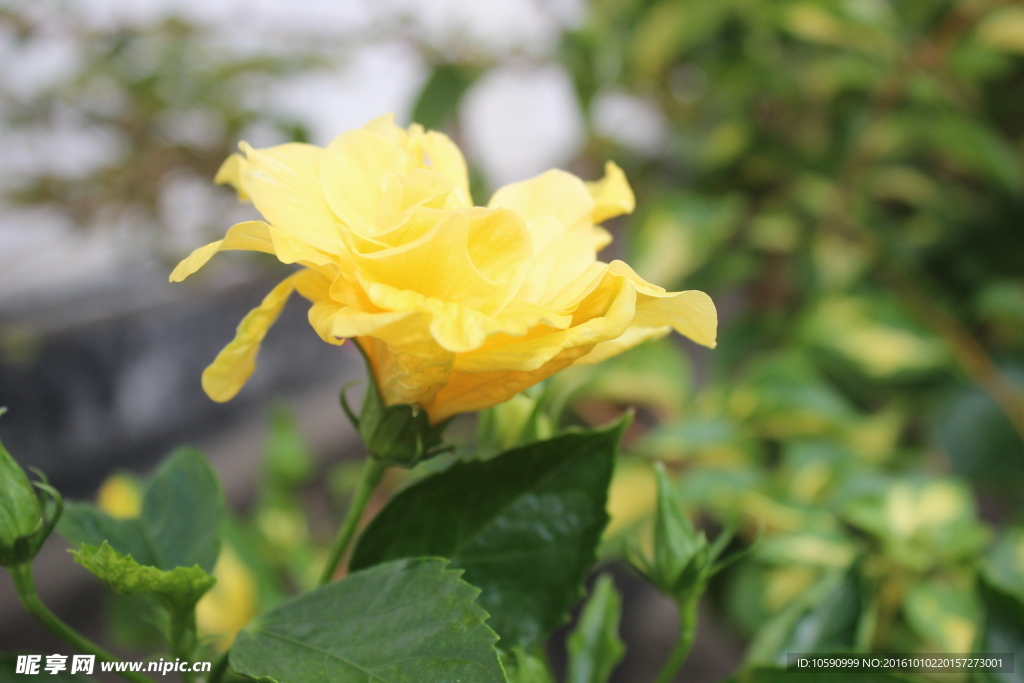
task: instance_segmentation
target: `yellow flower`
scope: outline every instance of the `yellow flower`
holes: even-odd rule
[[[201,637],[213,639],[217,650],[222,652],[228,649],[239,631],[255,616],[257,609],[257,586],[250,570],[230,545],[225,544],[222,548],[213,573],[218,582],[200,599],[196,606],[197,631]]]
[[[203,373],[203,388],[214,401],[232,399],[253,372],[259,345],[293,290],[312,302],[308,321],[323,340],[336,345],[355,337],[368,355],[385,404],[419,404],[435,423],[456,414],[495,406],[569,365],[597,362],[674,329],[703,345],[714,347],[718,317],[710,297],[699,291],[672,293],[644,281],[622,261],[600,262],[596,253],[612,240],[598,222],[634,210],[634,196],[621,170],[609,161],[603,181],[588,183],[557,169],[498,190],[487,207],[472,207],[464,158],[448,137],[415,125],[403,130],[388,115],[336,138],[325,148],[295,142],[257,151],[246,144],[226,161],[215,180],[235,186],[241,199],[251,200],[265,220],[237,224],[219,241],[199,248],[179,264],[169,279],[181,282],[221,250],[258,250],[304,267],[277,286],[240,324],[235,338]]]
[[[137,518],[141,513],[142,505],[142,494],[138,481],[127,475],[117,474],[109,477],[102,484],[97,494],[97,506],[112,517],[123,519]]]

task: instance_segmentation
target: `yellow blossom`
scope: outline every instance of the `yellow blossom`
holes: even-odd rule
[[[222,250],[257,250],[303,267],[276,287],[240,324],[235,338],[203,373],[203,388],[216,402],[232,399],[253,372],[260,343],[294,290],[312,303],[308,320],[323,340],[336,345],[354,337],[368,355],[385,404],[418,404],[427,410],[434,424],[450,416],[496,405],[569,365],[597,362],[674,329],[705,346],[714,347],[717,323],[715,307],[707,295],[697,291],[672,293],[644,281],[623,261],[600,262],[596,253],[612,239],[597,223],[634,210],[634,196],[621,170],[609,161],[604,179],[589,184],[559,169],[497,190],[487,207],[472,207],[463,155],[447,136],[415,125],[403,130],[387,115],[338,137],[325,148],[295,142],[257,151],[246,144],[226,161],[215,180],[232,185],[242,199],[251,200],[265,220],[240,223],[229,229],[224,239],[197,249],[174,269],[170,281],[182,281]]]
[[[226,544],[222,547],[213,575],[219,580],[200,600],[196,606],[197,629],[200,636],[213,639],[218,651],[224,651],[231,645],[238,631],[242,628],[255,616],[257,608],[257,590],[256,583],[249,569],[231,546]]]
[[[123,519],[137,518],[141,513],[142,503],[142,496],[139,484],[132,476],[117,474],[109,477],[102,484],[97,494],[97,506],[112,517]]]

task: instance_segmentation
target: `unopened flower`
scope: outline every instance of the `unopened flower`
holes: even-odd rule
[[[704,346],[714,346],[718,319],[711,299],[699,290],[673,293],[644,281],[623,261],[600,262],[596,253],[612,239],[598,223],[634,209],[634,196],[621,170],[609,161],[604,179],[590,184],[558,169],[497,190],[487,207],[472,207],[464,157],[448,137],[415,125],[403,130],[388,115],[338,137],[325,148],[295,142],[257,151],[247,145],[225,162],[216,181],[233,185],[242,199],[251,200],[265,220],[233,225],[223,240],[199,248],[179,264],[169,279],[179,282],[200,268],[218,251],[236,249],[266,252],[304,267],[277,286],[240,324],[235,338],[203,373],[203,388],[216,402],[232,399],[253,372],[259,345],[293,290],[312,302],[308,320],[323,340],[336,345],[355,337],[368,356],[385,405],[410,404],[426,408],[432,422],[499,404],[569,365],[597,362],[674,329]]]

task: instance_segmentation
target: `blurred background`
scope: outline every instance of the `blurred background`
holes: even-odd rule
[[[237,587],[208,609],[207,634],[227,632],[311,577],[303,564],[319,556],[348,493],[360,447],[336,403],[341,385],[364,374],[357,354],[320,343],[295,300],[267,338],[253,382],[231,404],[213,404],[201,392],[198,376],[280,274],[281,265],[253,254],[223,255],[184,285],[166,283],[174,262],[253,213],[211,178],[241,139],[259,147],[295,140],[322,143],[385,112],[447,132],[467,151],[478,204],[499,186],[558,166],[594,180],[608,158],[622,165],[638,196],[638,213],[608,225],[617,239],[601,258],[624,258],[646,279],[672,290],[703,289],[720,306],[720,343],[713,353],[674,339],[647,345],[594,369],[565,372],[547,386],[488,415],[486,437],[497,447],[530,438],[521,422],[534,401],[545,401],[551,422],[602,423],[634,404],[640,409],[613,487],[606,553],[627,605],[622,630],[629,649],[616,681],[649,680],[674,642],[674,608],[616,562],[626,538],[644,534],[655,492],[649,462],[663,459],[708,530],[738,519],[746,539],[763,534],[753,553],[717,580],[703,613],[698,644],[681,681],[719,681],[743,662],[774,662],[780,653],[855,646],[882,651],[968,652],[998,635],[1024,653],[1024,623],[997,619],[996,602],[1024,610],[1024,205],[1024,5],[996,0],[430,0],[343,0],[299,3],[280,0],[5,0],[0,3],[0,333],[0,438],[20,463],[41,468],[70,499],[96,497],[114,511],[145,473],[176,444],[193,443],[211,455],[239,517],[222,575]],[[43,595],[72,620],[129,652],[146,641],[131,604],[107,600],[55,539],[38,565]],[[0,646],[62,651],[20,614],[7,578],[0,579]],[[453,438],[469,441],[473,423],[454,424]]]

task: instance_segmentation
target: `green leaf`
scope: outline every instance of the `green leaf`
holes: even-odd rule
[[[520,648],[516,648],[512,652],[502,656],[502,662],[509,683],[554,683],[554,679],[544,661],[538,657],[530,654]]]
[[[1016,663],[1015,672],[986,672],[979,675],[979,681],[986,683],[1024,683],[1024,668],[1020,664],[1024,659],[1024,601],[1020,595],[1007,590],[997,582],[983,574],[979,585],[981,598],[986,612],[984,628],[976,651],[986,654],[999,653],[1014,653]]]
[[[194,449],[182,448],[170,455],[155,473],[144,492],[142,513],[138,519],[115,519],[92,505],[69,503],[58,527],[59,532],[73,544],[100,546],[105,540],[121,555],[130,555],[139,564],[168,571],[178,567],[199,566],[208,573],[212,572],[219,550],[218,528],[224,507],[221,489],[215,474],[203,455]]]
[[[419,558],[388,563],[354,573],[341,580],[305,593],[258,617],[239,633],[229,657],[232,670],[263,681],[286,683],[410,683],[495,683],[506,680],[495,649],[496,635],[485,625],[486,613],[473,602],[479,591],[459,578],[459,572],[447,569],[443,560]]]
[[[784,664],[787,652],[836,652],[850,650],[854,646],[863,605],[856,572],[835,572],[827,574],[768,622],[756,635],[749,648],[746,660],[748,664]]]
[[[116,592],[124,594],[144,594],[154,596],[170,609],[177,612],[183,612],[192,608],[205,593],[216,583],[216,579],[198,566],[187,567],[179,566],[167,571],[141,565],[130,556],[120,554],[105,541],[98,547],[82,544],[80,551],[72,551],[75,561],[105,582]]]
[[[208,572],[212,572],[219,550],[218,529],[224,506],[222,493],[216,475],[203,455],[195,449],[183,448],[174,452],[159,468],[144,493],[142,519],[154,552],[157,567],[165,569],[181,566],[198,565]]]
[[[567,640],[569,659],[567,683],[607,683],[615,667],[624,656],[625,646],[617,633],[621,614],[621,601],[610,576],[606,574],[599,578],[574,630]]]
[[[939,578],[930,578],[912,587],[905,595],[903,601],[903,613],[909,625],[929,650],[950,653],[966,653],[970,651],[976,635],[980,616],[973,586],[946,581]]]
[[[442,555],[466,571],[466,580],[483,590],[479,603],[491,614],[490,624],[502,638],[504,647],[536,645],[567,619],[567,611],[582,595],[583,580],[595,559],[595,550],[608,519],[605,506],[617,445],[627,422],[621,420],[609,428],[590,432],[571,432],[507,452],[485,462],[462,463],[414,485],[394,497],[363,533],[349,565],[356,570],[395,558]]]
[[[985,563],[985,570],[986,576],[990,581],[1004,590],[1017,596],[1018,600],[1024,603],[1024,540],[1024,527],[1017,526],[1006,530],[999,538],[990,551]]]
[[[297,425],[294,415],[282,405],[275,408],[270,416],[264,463],[266,484],[272,493],[289,490],[306,482],[311,474],[313,467],[313,456]]]
[[[442,64],[435,67],[430,77],[420,92],[414,107],[412,120],[429,129],[438,129],[444,126],[455,114],[462,96],[480,73],[478,69],[452,64]]]

